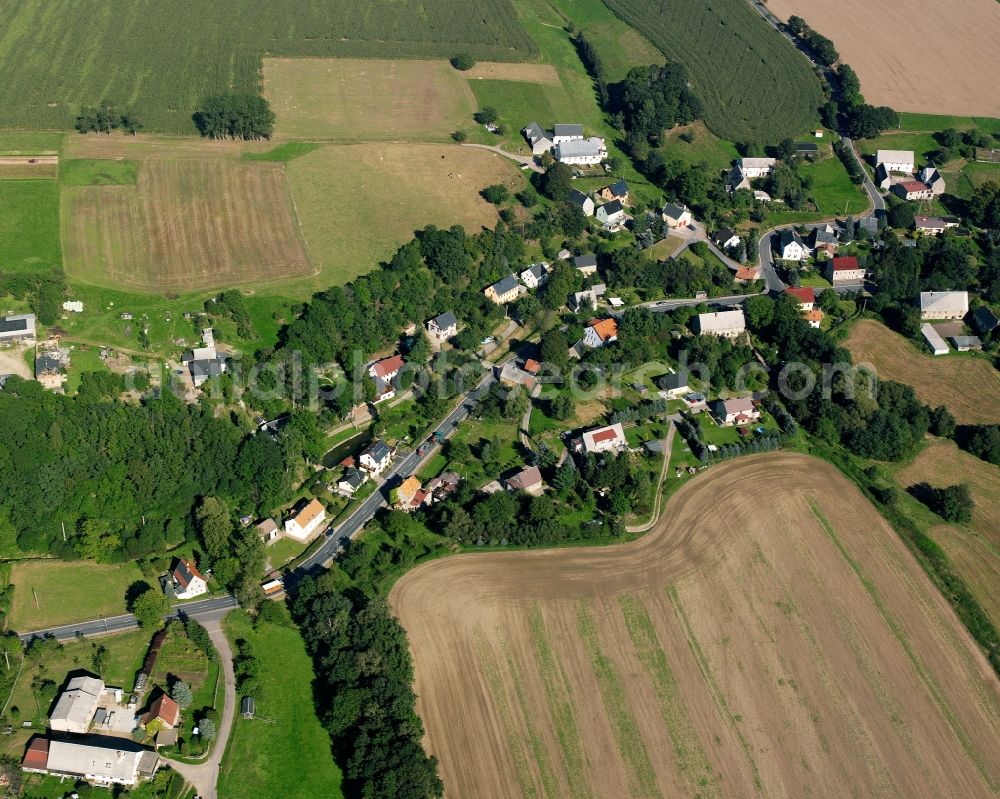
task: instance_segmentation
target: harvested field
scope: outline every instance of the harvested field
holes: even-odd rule
[[[308,276],[313,272],[300,234],[282,164],[260,161],[251,163],[217,159],[179,160],[150,159],[140,164],[137,185],[104,185],[67,187],[62,194],[62,224],[66,272],[76,279],[97,285],[148,291],[180,290],[187,291]]]
[[[941,523],[930,530],[930,534],[946,551],[958,570],[995,623],[1000,625],[1000,593],[997,588],[1000,583],[1000,469],[960,450],[951,440],[934,438],[919,454],[915,460],[896,472],[896,478],[902,488],[925,481],[938,488],[962,482],[968,483],[975,505],[971,525],[960,528]]]
[[[34,179],[55,178],[58,173],[58,156],[52,155],[44,155],[42,156],[0,156],[0,180],[7,179]]]
[[[560,85],[560,79],[555,67],[550,64],[527,63],[483,62],[478,62],[472,69],[459,73],[466,80],[485,79],[528,82],[552,85]]]
[[[185,159],[236,158],[242,153],[261,153],[274,148],[274,143],[268,141],[240,142],[232,140],[209,140],[201,138],[139,134],[135,136],[113,134],[106,136],[68,136],[63,159],[165,159],[172,160]]]
[[[474,110],[472,97],[461,73],[444,61],[341,59],[266,59],[264,63],[264,92],[277,116],[275,136],[333,139],[340,143],[403,140],[447,140],[451,132],[469,123]]]
[[[932,356],[921,352],[905,338],[875,321],[863,320],[855,324],[846,342],[856,363],[871,363],[876,369],[880,380],[888,379],[912,385],[921,401],[932,406],[945,404],[960,423],[1000,423],[1000,403],[995,402],[1000,390],[1000,373],[985,359],[955,354],[943,356]]]
[[[981,654],[903,544],[856,488],[829,464],[801,455],[781,452],[717,465],[679,490],[654,530],[636,542],[610,547],[456,556],[424,564],[401,578],[389,597],[413,648],[418,709],[427,728],[426,748],[439,758],[447,796],[646,797],[853,796],[922,797],[995,795],[1000,782],[1000,685]]]
[[[812,28],[833,40],[844,62],[850,64],[859,75],[866,100],[875,105],[888,105],[898,110],[963,115],[1000,116],[1000,87],[995,78],[1000,72],[1000,51],[995,44],[1000,35],[1000,5],[994,0],[953,0],[947,4],[947,13],[941,13],[941,6],[928,0],[902,0],[898,2],[873,4],[858,0],[831,3],[820,0],[772,0],[767,8],[783,20],[794,14],[803,17]]]
[[[449,145],[391,143],[325,146],[287,163],[297,212],[314,262],[321,272],[314,288],[345,282],[374,268],[428,223],[443,226],[462,224],[471,232],[496,223],[497,210],[478,195],[487,184],[503,183],[519,191],[526,181],[515,163],[488,151]]]

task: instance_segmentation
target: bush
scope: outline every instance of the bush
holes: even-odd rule
[[[451,57],[450,60],[451,65],[456,69],[462,71],[466,71],[472,69],[476,63],[472,56],[467,53],[460,53]]]
[[[265,138],[270,138],[273,131],[275,116],[266,99],[254,94],[225,94],[208,97],[199,109],[192,117],[201,135],[210,138],[234,138],[246,140]]]
[[[459,130],[455,130],[451,135],[453,140],[460,143],[466,141],[467,137],[466,132]]]
[[[510,197],[510,193],[506,186],[499,184],[492,184],[482,190],[481,194],[490,204],[498,205],[507,201]]]

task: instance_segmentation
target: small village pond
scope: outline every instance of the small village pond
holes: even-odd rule
[[[358,432],[358,434],[338,444],[327,452],[322,459],[323,466],[327,468],[331,468],[335,467],[345,458],[368,444],[372,439],[372,434],[369,428]]]

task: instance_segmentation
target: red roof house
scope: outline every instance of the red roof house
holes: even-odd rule
[[[813,287],[794,287],[790,286],[785,289],[785,293],[797,300],[800,305],[807,304],[811,304],[815,302],[815,292]]]
[[[29,770],[45,771],[47,768],[49,749],[49,739],[42,737],[34,737],[30,743],[22,760],[22,768]]]
[[[151,704],[148,711],[143,718],[143,724],[146,725],[158,718],[164,725],[171,728],[176,726],[179,721],[180,715],[180,709],[177,703],[167,695],[161,691],[157,697]]]
[[[385,379],[394,375],[401,369],[404,364],[403,356],[397,355],[378,361],[371,366],[375,376]]]
[[[832,259],[832,268],[834,272],[843,271],[858,270],[861,268],[858,261],[857,257],[853,256],[840,256]]]

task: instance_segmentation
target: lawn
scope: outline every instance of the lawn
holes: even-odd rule
[[[419,470],[418,477],[422,480],[427,480],[437,476],[444,470],[448,462],[444,454],[438,452],[428,460],[424,467]]]
[[[138,162],[130,160],[89,159],[71,159],[60,162],[59,179],[62,186],[122,185],[136,185],[138,178]]]
[[[519,81],[482,79],[469,82],[479,108],[489,106],[496,109],[501,119],[510,129],[513,135],[520,136],[520,132],[528,122],[537,121],[544,127],[549,127],[553,121],[576,118],[573,102],[562,84],[548,84]],[[528,152],[525,144],[523,150]]]
[[[87,345],[78,345],[73,347],[71,355],[70,366],[67,372],[66,392],[70,394],[75,393],[79,386],[84,372],[107,372],[108,368],[100,357],[100,348]]]
[[[266,552],[271,564],[272,569],[279,568],[300,555],[306,549],[306,544],[290,538],[280,538],[276,541],[267,547]]]
[[[260,662],[261,694],[256,703],[256,717],[247,721],[238,714],[219,773],[218,792],[221,799],[242,799],[247,796],[280,797],[284,799],[336,799],[341,796],[341,774],[331,754],[329,737],[317,717],[313,703],[312,686],[315,676],[302,640],[295,628],[266,622],[253,625],[244,613],[235,610],[225,620],[226,633],[233,643],[241,639],[249,642]]]
[[[525,178],[515,164],[497,154],[451,145],[393,143],[324,146],[287,164],[298,218],[314,265],[321,271],[317,277],[294,282],[298,296],[334,284],[341,284],[373,269],[428,223],[445,227],[462,223],[470,233],[495,224],[498,211],[478,195],[487,184],[502,183],[517,191],[525,185]],[[331,210],[331,198],[340,198]],[[293,290],[286,284],[282,290]]]
[[[64,133],[48,132],[20,131],[0,131],[0,155],[22,155],[55,154],[61,151],[64,137]]]
[[[825,216],[842,216],[850,214],[856,215],[863,214],[868,207],[868,199],[862,188],[852,183],[839,157],[832,156],[813,163],[804,163],[798,168],[801,175],[812,179],[812,185],[807,194],[815,201],[817,212]]]
[[[470,124],[474,101],[461,74],[446,61],[343,59],[269,59],[264,60],[263,80],[264,92],[277,116],[275,135],[279,138],[299,137],[335,140],[339,143],[379,141],[446,141],[452,131]]]
[[[657,261],[672,257],[674,257],[684,244],[684,240],[676,236],[669,235],[656,243],[650,248],[645,251],[650,258]]]
[[[606,5],[600,0],[563,0],[558,3],[559,10],[572,20],[599,54],[609,82],[621,81],[632,67],[665,63],[664,55],[641,34],[612,14]]]
[[[703,122],[696,122],[689,125],[676,128],[667,132],[664,138],[664,144],[658,149],[665,160],[677,159],[689,165],[706,164],[711,172],[717,173],[730,168],[734,160],[740,157],[735,145],[718,137],[706,128]],[[693,140],[688,142],[681,138],[682,135],[693,136]]]
[[[59,223],[59,184],[54,180],[0,180],[0,270],[17,272],[31,272],[58,267],[62,264]]]
[[[9,626],[19,632],[23,632],[101,617],[125,614],[125,594],[131,584],[145,579],[135,563],[129,562],[113,565],[98,564],[86,561],[31,560],[13,562],[10,579],[15,588]]]

